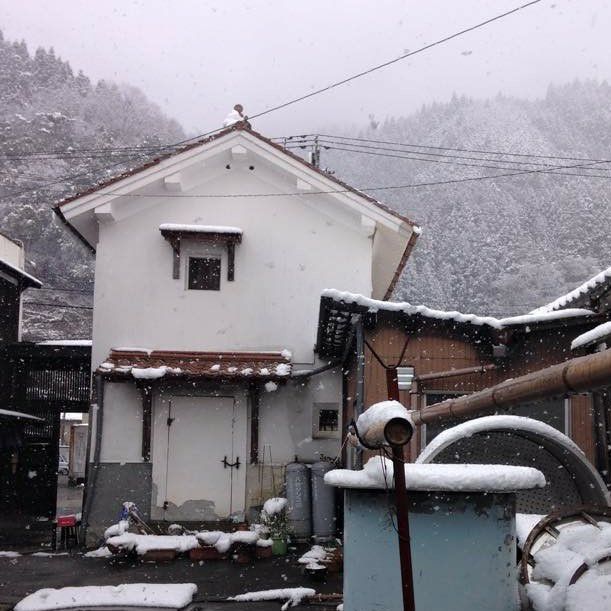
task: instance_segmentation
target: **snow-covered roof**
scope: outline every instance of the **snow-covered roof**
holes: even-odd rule
[[[530,313],[537,314],[549,312],[563,308],[581,296],[589,292],[603,283],[607,281],[611,281],[611,267],[608,267],[573,290],[568,293],[545,305],[537,308]]]
[[[17,411],[4,409],[0,409],[0,417],[7,417],[12,418],[23,419],[42,420],[42,419],[32,415],[25,413]]]
[[[407,489],[423,491],[450,491],[473,492],[477,491],[496,492],[507,492],[544,487],[546,483],[544,475],[535,468],[501,465],[461,464],[417,464],[409,463],[404,465]],[[324,479],[326,484],[338,487],[364,489],[384,489],[393,487],[393,462],[385,457],[375,456],[368,461],[362,470],[335,469],[325,474]]]
[[[75,346],[92,347],[92,340],[88,339],[58,339],[56,340],[47,340],[36,343],[38,345],[53,346]]]
[[[243,232],[241,228],[229,226],[215,225],[184,224],[168,223],[164,223],[159,226],[159,230],[163,232],[202,233],[233,234],[237,234],[241,235]]]
[[[602,342],[611,338],[611,321],[608,321],[576,337],[571,344],[571,350],[575,350],[580,348],[584,348]]]
[[[16,266],[3,259],[0,259],[0,270],[1,270],[18,279],[27,287],[40,288],[42,287],[42,282],[33,276]]]
[[[332,298],[334,301],[358,305],[367,308],[369,312],[387,311],[392,312],[399,312],[409,315],[418,315],[428,318],[442,320],[449,320],[461,323],[468,323],[479,326],[487,326],[497,330],[516,325],[525,325],[545,322],[560,319],[588,316],[596,314],[590,310],[584,309],[569,309],[537,313],[531,313],[523,315],[503,318],[466,314],[456,311],[448,311],[433,309],[423,305],[413,305],[407,302],[395,302],[372,299],[359,294],[344,292],[334,289],[325,289],[322,293],[322,297]]]
[[[196,352],[157,350],[145,348],[113,348],[104,362],[99,365],[97,372],[110,377],[130,378],[153,380],[167,377],[172,378],[217,378],[279,380],[289,377],[292,371],[290,351],[274,352]]]

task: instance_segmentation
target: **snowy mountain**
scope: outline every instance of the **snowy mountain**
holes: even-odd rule
[[[576,82],[562,86],[550,87],[544,100],[528,101],[500,96],[485,101],[457,98],[446,104],[434,104],[411,116],[386,120],[375,128],[341,135],[371,140],[433,146],[441,148],[401,147],[354,141],[357,145],[390,149],[397,152],[360,148],[359,152],[323,150],[322,163],[357,187],[410,185],[503,174],[529,173],[498,178],[370,192],[423,225],[423,233],[393,298],[436,307],[503,315],[524,312],[575,287],[593,274],[611,264],[611,163],[589,164],[576,158],[611,160],[611,87],[606,83]],[[499,155],[472,151],[498,151],[560,157],[561,159]],[[429,161],[398,159],[392,155],[419,157]],[[549,166],[564,168],[550,173]]]
[[[50,208],[62,198],[142,162],[154,149],[140,149],[178,141],[185,137],[177,122],[168,119],[135,88],[104,82],[93,83],[82,73],[74,74],[69,64],[56,57],[53,51],[40,48],[31,56],[25,43],[5,41],[0,32],[0,229],[25,243],[29,271],[44,282],[43,290],[26,292],[24,311],[24,339],[37,339],[90,337],[93,256],[63,225]]]
[[[606,83],[578,82],[549,88],[545,99],[529,101],[501,96],[486,101],[454,97],[449,103],[428,105],[415,114],[372,123],[364,130],[342,126],[324,131],[343,138],[323,138],[322,164],[356,187],[413,185],[407,188],[368,191],[420,223],[424,230],[394,297],[434,307],[505,316],[524,312],[565,292],[611,263],[608,237],[611,233],[611,163],[591,164],[581,159],[611,160],[611,87]],[[181,140],[184,136],[179,124],[167,118],[136,89],[105,82],[91,83],[83,73],[74,74],[69,64],[41,48],[31,57],[25,44],[5,41],[0,34],[0,229],[25,242],[30,271],[45,283],[43,291],[28,290],[24,312],[24,339],[38,339],[90,337],[93,256],[64,226],[50,209],[54,202],[154,157],[156,146]],[[515,174],[493,179],[483,177],[500,174]]]

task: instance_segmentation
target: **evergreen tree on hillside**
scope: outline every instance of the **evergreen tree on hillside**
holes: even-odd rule
[[[25,243],[28,269],[43,281],[43,285],[71,291],[28,291],[24,314],[25,338],[37,339],[56,337],[89,337],[91,312],[85,308],[90,304],[93,276],[93,255],[60,222],[51,209],[53,204],[63,198],[146,161],[147,155],[103,150],[113,147],[162,145],[184,139],[184,133],[176,122],[167,118],[136,88],[105,82],[93,83],[80,71],[75,75],[69,63],[56,56],[53,49],[37,49],[32,57],[25,43],[6,41],[0,32],[0,190],[0,229]],[[56,304],[52,306],[27,305],[27,301]],[[77,152],[84,149],[96,151],[90,154]],[[77,306],[65,309],[59,305]]]

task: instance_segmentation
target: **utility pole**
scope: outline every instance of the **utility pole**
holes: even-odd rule
[[[313,142],[312,146],[312,150],[309,154],[310,162],[314,167],[319,168],[320,166],[320,152],[319,137],[320,136],[316,135]]]
[[[408,510],[408,496],[406,487],[405,472],[404,447],[405,443],[392,443],[388,439],[392,452],[393,472],[397,518],[398,541],[400,558],[402,585],[404,611],[415,611],[415,605],[413,585],[413,575]],[[400,402],[397,367],[390,367],[386,369],[388,399]]]

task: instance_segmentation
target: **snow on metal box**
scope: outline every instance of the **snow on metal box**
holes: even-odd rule
[[[471,611],[478,609],[489,611],[515,611],[518,607],[515,526],[515,493],[455,492],[431,492],[409,491],[409,515],[416,609],[451,609],[455,611]],[[399,555],[392,495],[383,490],[345,489],[345,502],[344,611],[395,611],[402,608]]]

